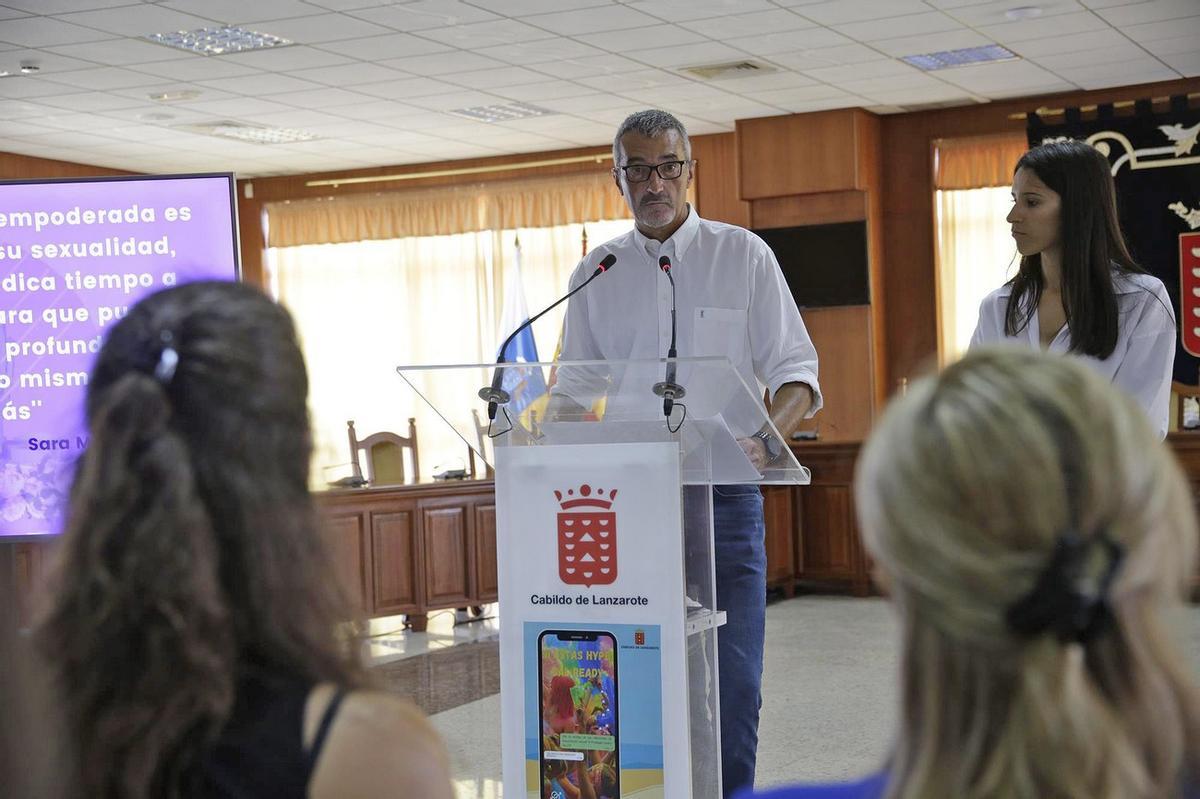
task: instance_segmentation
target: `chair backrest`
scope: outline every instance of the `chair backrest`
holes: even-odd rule
[[[408,437],[387,431],[377,432],[362,438],[358,438],[353,420],[348,421],[348,437],[353,468],[355,477],[366,479],[367,483],[375,485],[393,485],[419,481],[419,454],[415,418],[408,418]],[[411,454],[411,479],[407,481],[404,452],[407,448]],[[366,472],[364,476],[359,452],[366,454]]]

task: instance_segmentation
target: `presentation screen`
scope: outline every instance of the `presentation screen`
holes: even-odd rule
[[[239,268],[234,177],[230,174],[190,175],[0,182],[0,512],[0,543],[60,533],[73,466],[87,444],[84,401],[89,372],[107,330],[140,298],[162,288],[202,279],[237,280]]]

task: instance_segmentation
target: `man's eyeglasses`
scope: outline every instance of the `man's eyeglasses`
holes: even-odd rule
[[[648,181],[652,173],[657,173],[662,180],[671,180],[678,179],[681,175],[686,161],[679,160],[663,162],[656,165],[627,165],[620,167],[624,172],[628,183],[639,183]]]

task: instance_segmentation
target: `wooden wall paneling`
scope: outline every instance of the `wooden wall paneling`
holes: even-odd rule
[[[868,202],[866,191],[850,190],[759,199],[750,202],[752,227],[758,229],[837,223],[867,219]]]
[[[931,143],[934,139],[972,136],[1024,130],[1025,121],[1010,116],[1043,108],[1074,107],[1200,92],[1200,77],[1180,80],[1035,97],[882,117],[883,242],[886,264],[880,280],[887,305],[882,336],[887,342],[885,387],[894,392],[902,379],[912,379],[936,362],[937,347],[934,263],[934,195]]]
[[[129,175],[138,173],[115,169],[4,152],[0,152],[0,179],[11,180],[30,180],[37,179]]]
[[[799,430],[817,430],[822,442],[862,441],[869,432],[874,413],[871,399],[873,395],[872,381],[873,365],[870,306],[845,306],[839,307],[801,309],[802,317],[819,356],[820,368],[819,380],[824,398],[824,406],[814,418],[803,421]]]
[[[473,506],[474,518],[474,556],[475,569],[472,594],[473,599],[480,604],[497,601],[498,595],[497,539],[495,502],[478,502]]]
[[[414,613],[420,611],[423,594],[420,540],[416,527],[415,504],[409,508],[370,513],[371,548],[373,579],[373,611],[375,615]]]
[[[791,494],[792,486],[762,486],[766,534],[767,578],[767,586],[782,588],[785,596],[790,597],[794,595],[795,563],[793,504]]]
[[[868,278],[871,326],[873,407],[877,413],[883,406],[888,396],[887,352],[888,342],[886,335],[885,320],[888,299],[883,287],[886,258],[883,245],[882,136],[882,122],[879,116],[862,114],[855,118],[860,137],[859,160],[860,171],[866,187],[866,207],[868,262]]]
[[[736,124],[741,196],[747,200],[790,195],[866,188],[858,175],[858,139],[855,116],[866,112],[854,109],[840,109],[831,111],[740,120]]]
[[[692,156],[697,162],[695,181],[697,213],[703,218],[749,228],[751,224],[749,203],[741,199],[738,184],[738,158],[735,132],[691,137]]]
[[[470,581],[468,503],[458,499],[444,500],[421,500],[420,507],[425,596],[425,606],[465,607],[469,605]]]
[[[263,202],[253,197],[246,198],[247,187],[253,185],[248,181],[237,181],[237,215],[238,219],[241,272],[242,281],[259,287],[265,290],[269,289],[267,276],[265,272],[266,252],[265,233],[262,220]],[[253,194],[253,189],[249,188],[249,193]]]
[[[336,576],[357,610],[367,615],[372,615],[372,606],[370,549],[367,544],[367,515],[365,511],[354,513],[328,515],[325,520],[323,530],[327,540]]]
[[[871,591],[869,564],[862,544],[853,499],[853,477],[855,464],[861,445],[857,442],[839,443],[805,443],[792,445],[792,450],[798,461],[811,470],[811,484],[793,488],[796,543],[796,581],[820,587],[835,585],[862,597]]]

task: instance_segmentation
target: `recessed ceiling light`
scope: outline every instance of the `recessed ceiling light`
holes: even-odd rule
[[[281,144],[310,141],[320,138],[317,134],[298,129],[274,128],[229,120],[210,123],[200,123],[176,126],[181,130],[260,144]]]
[[[198,90],[188,90],[165,92],[151,93],[147,95],[148,99],[158,102],[174,102],[193,99],[201,96],[202,92]]]
[[[998,45],[985,46],[907,56],[901,57],[903,61],[922,70],[930,71],[989,62],[1012,60],[1020,58],[1016,54]]]
[[[556,112],[526,103],[517,102],[508,104],[471,107],[451,110],[446,113],[469,119],[491,123],[550,115]]]
[[[205,55],[216,55],[292,45],[292,41],[269,34],[231,26],[223,26],[184,31],[152,34],[142,37],[152,42]]]

